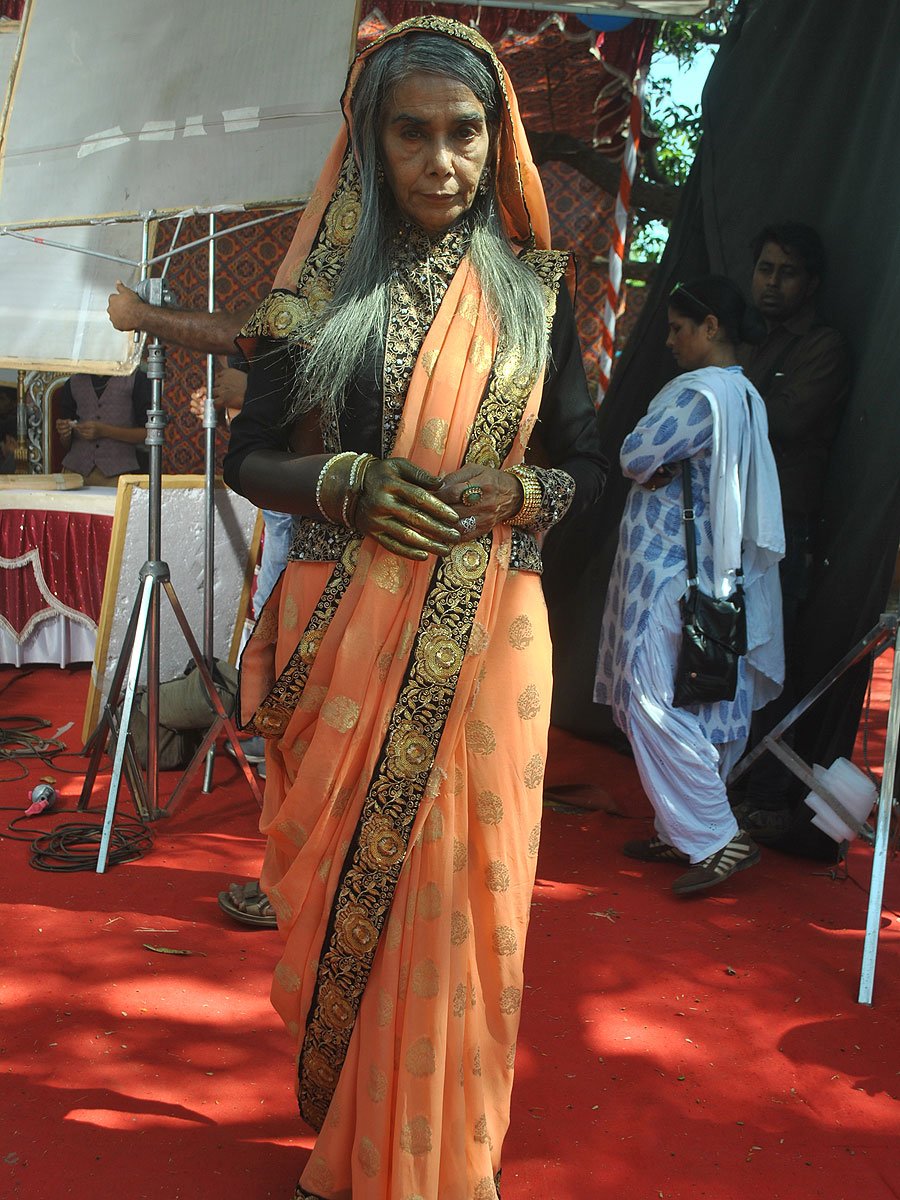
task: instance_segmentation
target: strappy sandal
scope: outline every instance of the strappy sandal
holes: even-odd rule
[[[258,880],[242,884],[232,883],[227,890],[218,893],[218,905],[231,919],[255,928],[277,929],[277,920],[273,909],[267,896],[261,889]]]

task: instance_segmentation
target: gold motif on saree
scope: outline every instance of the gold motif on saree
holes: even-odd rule
[[[510,1015],[518,1011],[521,1006],[521,990],[513,986],[508,986],[502,990],[500,998],[500,1011],[506,1015]]]
[[[470,931],[469,919],[465,913],[459,910],[455,910],[451,916],[451,922],[450,939],[452,945],[458,946],[464,943],[468,938]]]
[[[523,720],[532,720],[539,714],[541,706],[540,693],[535,685],[529,683],[517,699],[517,709],[519,717]]]
[[[327,687],[323,685],[308,686],[304,691],[299,706],[302,711],[309,712],[317,712],[321,707],[327,695]]]
[[[496,749],[496,736],[492,728],[485,722],[479,719],[470,719],[465,725],[467,746],[472,752],[484,756],[490,756]]]
[[[443,910],[443,898],[440,890],[435,883],[429,882],[419,890],[417,901],[417,913],[422,920],[429,921],[437,919]]]
[[[427,958],[417,965],[413,971],[412,984],[414,994],[419,997],[429,999],[437,997],[440,987],[440,973],[435,963]]]
[[[454,678],[459,672],[464,655],[463,649],[437,626],[427,632],[421,637],[422,672],[424,677],[431,682],[442,684]]]
[[[370,573],[372,579],[376,586],[392,594],[398,594],[405,585],[408,578],[408,569],[401,559],[394,555],[388,555],[376,562]]]
[[[458,839],[454,838],[453,855],[453,866],[454,872],[460,871],[466,866],[468,858],[468,854],[466,845]]]
[[[301,849],[308,840],[308,833],[306,829],[295,820],[290,818],[286,818],[276,822],[275,827],[276,832],[285,838],[294,845]]]
[[[452,1004],[453,1015],[461,1018],[464,1014],[466,1009],[467,995],[465,986],[461,983],[455,988]]]
[[[474,440],[471,444],[470,453],[466,460],[485,466],[499,469],[501,461],[500,456],[494,448],[489,436],[485,435]]]
[[[326,217],[326,224],[328,236],[335,245],[343,247],[348,247],[352,241],[358,224],[361,211],[361,204],[356,195],[346,193],[329,205]]]
[[[392,997],[383,988],[379,990],[376,1008],[376,1022],[380,1028],[384,1028],[393,1020],[394,1004]],[[398,925],[398,936],[397,943],[399,946],[399,922]]]
[[[291,337],[300,330],[308,313],[308,305],[295,294],[282,291],[273,291],[259,305],[241,330],[241,337],[260,337],[272,340],[278,340]]]
[[[505,863],[500,860],[495,860],[489,863],[485,871],[485,879],[488,889],[494,893],[503,893],[509,890],[511,879],[509,869]]]
[[[370,1065],[367,1085],[367,1089],[370,1100],[374,1103],[381,1103],[385,1099],[387,1092],[387,1077],[384,1071],[373,1064]]]
[[[325,702],[321,710],[321,718],[323,722],[339,732],[344,733],[348,732],[355,727],[359,717],[359,705],[349,697],[343,696],[335,696]]]
[[[535,754],[529,760],[524,769],[524,781],[527,788],[534,789],[540,787],[543,781],[544,771],[544,760],[541,755]]]
[[[478,373],[484,375],[490,370],[493,359],[492,346],[481,336],[477,334],[473,337],[468,354],[468,360]]]
[[[277,614],[271,609],[266,607],[261,615],[254,629],[253,637],[264,643],[273,643],[277,640],[278,630],[278,621]]]
[[[527,851],[529,857],[537,857],[539,851],[541,827],[540,822],[534,826],[530,832],[528,840]]]
[[[355,1020],[355,1014],[351,1006],[343,996],[339,988],[333,984],[326,984],[321,991],[320,998],[323,1019],[331,1028],[340,1030],[350,1028]]]
[[[508,956],[516,954],[518,949],[518,942],[514,930],[508,926],[498,926],[494,931],[492,942],[495,953],[499,956]]]
[[[442,812],[437,806],[433,806],[426,819],[423,830],[424,841],[432,844],[442,839],[444,832],[444,818]],[[431,787],[431,778],[429,778],[429,782],[427,786]]]
[[[489,643],[489,635],[487,629],[478,622],[473,623],[466,654],[470,656],[478,656],[485,652]]]
[[[449,425],[444,419],[432,418],[425,423],[421,431],[420,440],[424,448],[439,453],[443,453],[449,432]]]
[[[489,558],[489,551],[482,542],[489,540],[485,538],[478,541],[455,545],[445,559],[443,564],[449,585],[461,588],[480,582],[486,574]]]
[[[282,961],[276,966],[274,974],[277,981],[284,990],[289,993],[294,993],[300,990],[301,984],[301,979],[292,967]]]
[[[479,821],[487,825],[498,825],[503,819],[503,804],[500,796],[488,790],[480,792],[476,799],[476,814]]]
[[[298,650],[301,661],[307,666],[311,666],[315,660],[319,646],[324,635],[325,629],[320,628],[312,630],[307,629],[301,637],[298,643]]]
[[[486,1114],[482,1114],[476,1121],[474,1127],[474,1139],[476,1143],[485,1144],[492,1148],[492,1140],[488,1131]]]
[[[402,1125],[400,1133],[400,1148],[414,1157],[428,1153],[432,1150],[432,1130],[429,1120],[424,1116],[420,1115],[415,1117],[409,1122]]]
[[[283,625],[285,629],[290,630],[295,629],[298,623],[299,615],[297,605],[293,596],[289,595],[284,602],[283,611]]]
[[[376,930],[366,911],[359,904],[348,904],[337,916],[335,923],[335,932],[338,943],[345,952],[355,957],[366,954],[373,949],[377,938]]]
[[[510,625],[508,635],[508,641],[512,648],[520,650],[528,647],[534,641],[534,633],[532,624],[529,617],[523,614],[513,620]]]
[[[403,858],[406,848],[400,836],[387,817],[374,817],[360,837],[360,847],[361,861],[374,870],[382,870],[394,866]]]
[[[436,1057],[433,1044],[428,1037],[422,1036],[409,1045],[405,1055],[405,1063],[407,1071],[414,1077],[421,1078],[434,1074],[436,1067]]]
[[[435,751],[431,743],[412,722],[404,722],[395,728],[388,742],[386,758],[391,770],[400,778],[406,780],[414,779],[430,769]]]

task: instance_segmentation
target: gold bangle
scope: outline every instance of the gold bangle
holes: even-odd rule
[[[352,520],[364,476],[365,469],[375,456],[369,453],[357,454],[351,466],[346,490],[342,506],[342,523],[349,529],[353,529]]]
[[[531,524],[540,512],[543,504],[543,492],[536,473],[530,468],[521,463],[504,469],[506,473],[511,475],[519,481],[523,489],[524,499],[519,511],[505,523],[515,526],[527,526]]]
[[[329,523],[333,523],[332,519],[322,506],[322,490],[327,476],[331,469],[340,461],[351,457],[355,457],[355,453],[351,451],[346,451],[331,456],[323,465],[318,476],[315,491],[315,499],[316,505],[323,518]]]

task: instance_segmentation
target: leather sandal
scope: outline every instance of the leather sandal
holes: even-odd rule
[[[275,913],[266,894],[261,889],[257,880],[243,884],[231,883],[227,890],[219,893],[217,898],[219,906],[230,918],[240,923],[256,928],[276,929],[278,924]]]

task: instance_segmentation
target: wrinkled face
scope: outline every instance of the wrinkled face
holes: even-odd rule
[[[709,317],[700,324],[688,317],[683,315],[670,306],[668,310],[668,333],[666,345],[671,351],[679,368],[683,371],[696,370],[711,364],[714,343],[713,338],[714,331],[710,323],[716,319]]]
[[[419,72],[410,75],[395,88],[385,110],[380,138],[386,179],[401,212],[433,236],[447,231],[472,205],[491,145],[484,109],[469,87],[449,77]]]
[[[764,244],[754,269],[751,286],[752,300],[768,321],[778,323],[788,320],[798,312],[812,296],[818,286],[818,278],[809,273],[801,258],[790,249],[786,250],[776,243],[771,242]]]

